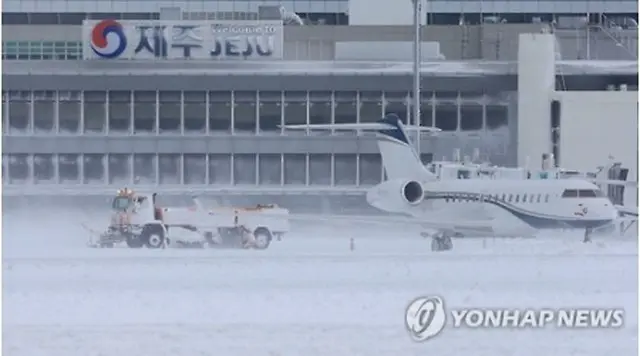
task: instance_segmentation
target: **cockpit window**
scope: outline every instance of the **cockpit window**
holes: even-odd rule
[[[579,190],[578,193],[579,197],[596,197],[595,191],[591,190]]]
[[[591,198],[600,197],[604,197],[604,193],[600,190],[598,189],[596,190],[586,189],[584,190],[579,190],[578,193],[579,197],[584,198],[593,197]]]
[[[589,198],[604,197],[604,194],[598,189],[595,190],[591,189],[582,189],[578,190],[572,189],[568,189],[570,190],[565,190],[562,195],[563,198]]]
[[[115,198],[114,199],[112,203],[112,208],[115,210],[124,210],[128,208],[132,203],[132,199],[129,197],[123,196],[119,196]]]

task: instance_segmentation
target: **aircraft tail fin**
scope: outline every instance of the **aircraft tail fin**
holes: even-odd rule
[[[409,131],[440,132],[440,129],[429,127],[405,127],[402,123],[399,117],[395,114],[388,114],[383,118],[376,122],[368,123],[340,124],[298,125],[285,125],[284,127],[288,129],[319,129],[330,130],[334,129],[345,130],[352,130],[375,131],[378,135],[378,145],[382,159],[382,163],[389,180],[400,179],[409,179],[421,181],[435,181],[437,177],[426,169],[422,163],[420,158],[408,139],[406,132]]]

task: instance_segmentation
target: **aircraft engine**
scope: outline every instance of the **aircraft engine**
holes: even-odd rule
[[[424,196],[424,191],[421,183],[417,181],[395,180],[390,180],[371,188],[367,193],[367,202],[371,205],[379,209],[390,212],[402,212],[407,208],[421,203]]]
[[[402,195],[406,202],[413,205],[419,204],[422,201],[424,194],[422,186],[419,182],[415,181],[408,181],[403,185],[402,190]]]

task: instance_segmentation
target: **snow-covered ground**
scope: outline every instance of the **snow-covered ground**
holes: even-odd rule
[[[75,223],[78,212],[53,212],[43,220],[41,214],[5,213],[3,229],[4,316],[3,351],[7,356],[174,355],[295,355],[368,355],[477,355],[637,355],[638,338],[637,305],[637,244],[633,241],[600,239],[589,245],[579,243],[580,235],[532,240],[455,240],[455,250],[448,253],[431,253],[427,242],[412,231],[374,230],[370,231],[324,226],[302,226],[266,251],[84,249],[85,235]],[[421,344],[412,343],[404,328],[404,309],[410,300],[422,294],[443,295],[448,306],[550,307],[593,306],[626,308],[626,327],[619,330],[488,330],[448,329],[435,339]],[[356,251],[348,251],[350,237],[355,238]]]

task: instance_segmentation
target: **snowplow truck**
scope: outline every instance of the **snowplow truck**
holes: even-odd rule
[[[110,225],[105,232],[98,234],[98,240],[89,242],[91,247],[102,247],[109,248],[123,242],[130,248],[146,247],[156,249],[170,246],[181,247],[226,247],[252,249],[267,249],[274,237],[280,237],[289,231],[288,210],[270,206],[258,206],[254,208],[228,208],[213,210],[205,210],[194,196],[194,206],[188,207],[159,207],[156,200],[157,192],[150,195],[138,194],[126,188],[119,191],[112,201]]]

